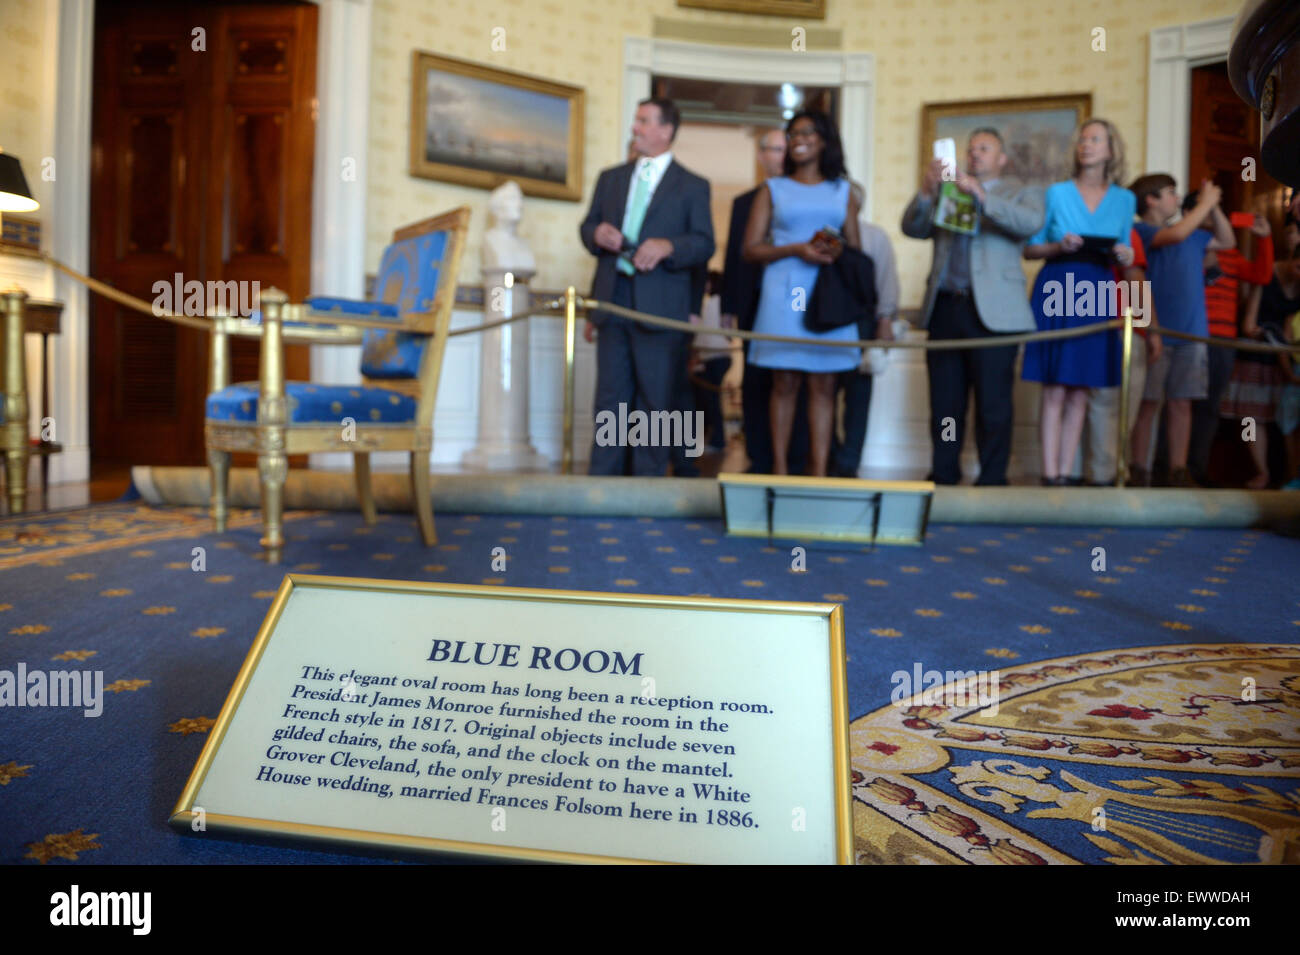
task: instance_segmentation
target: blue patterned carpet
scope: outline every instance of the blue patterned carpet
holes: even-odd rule
[[[272,568],[259,561],[257,513],[240,512],[227,535],[216,536],[201,510],[120,504],[0,521],[0,669],[102,669],[107,692],[101,719],[59,708],[0,708],[0,862],[29,864],[120,863],[346,862],[352,856],[178,836],[165,823],[284,572],[608,591],[841,602],[845,608],[859,859],[958,863],[1300,861],[1294,833],[1300,829],[1300,594],[1295,585],[1300,542],[1257,531],[934,526],[923,548],[836,549],[809,547],[806,573],[792,572],[790,550],[725,536],[717,521],[439,515],[437,547],[421,547],[413,518],[391,513],[369,528],[353,513],[289,513],[285,564]],[[996,719],[948,705],[891,707],[892,673],[922,669],[1000,671],[1004,698]],[[491,549],[500,545],[511,557],[506,573],[491,572]],[[1241,700],[1244,676],[1257,687],[1255,699]],[[195,547],[203,547],[207,569],[194,571]]]

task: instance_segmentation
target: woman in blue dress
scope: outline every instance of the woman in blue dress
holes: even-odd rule
[[[821,266],[833,263],[845,244],[860,249],[857,200],[853,197],[844,164],[840,137],[833,121],[823,112],[807,110],[790,119],[786,132],[788,143],[783,176],[769,179],[756,195],[744,237],[743,254],[747,261],[765,264],[754,332],[813,339],[855,341],[859,335],[853,324],[819,335],[806,330],[803,320]],[[788,474],[787,454],[800,384],[807,377],[811,476],[826,477],[833,424],[836,376],[859,366],[860,349],[754,340],[749,348],[748,363],[772,370],[770,406],[774,474]]]
[[[1108,290],[1116,279],[1114,265],[1125,267],[1134,259],[1129,239],[1136,207],[1133,193],[1117,184],[1125,177],[1124,146],[1118,132],[1109,121],[1093,118],[1081,125],[1074,135],[1072,178],[1046,189],[1044,226],[1027,241],[1024,258],[1048,260],[1038,274],[1031,302],[1039,330],[1071,328],[1117,318]],[[1070,339],[1027,343],[1022,375],[1025,380],[1041,382],[1040,427],[1043,485],[1067,485],[1080,440],[1090,389],[1119,385],[1120,351],[1119,333],[1114,330]],[[1110,246],[1097,250],[1096,237],[1110,240]],[[1085,250],[1084,236],[1094,240]]]

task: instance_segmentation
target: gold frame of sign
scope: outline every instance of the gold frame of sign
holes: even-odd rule
[[[618,605],[672,611],[703,610],[752,615],[787,615],[825,619],[828,641],[831,766],[834,809],[833,862],[853,865],[853,856],[846,662],[842,608],[839,604],[610,593],[290,574],[286,575],[232,686],[207,741],[168,820],[170,827],[189,835],[200,817],[204,832],[263,841],[301,843],[305,847],[390,855],[395,851],[419,855],[436,854],[494,859],[567,863],[657,863],[661,860],[488,843],[225,814],[195,804],[265,653],[296,587],[381,593],[426,594],[583,607]],[[656,828],[647,828],[643,838],[650,842],[662,833]]]

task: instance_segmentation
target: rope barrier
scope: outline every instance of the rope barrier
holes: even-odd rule
[[[1066,340],[1121,328],[1123,319],[1112,319],[1074,328],[1000,335],[978,339],[902,340],[859,339],[849,340],[826,340],[810,337],[777,335],[737,329],[725,329],[720,333],[732,338],[826,347],[877,348],[918,348],[926,350],[947,350],[1009,346],[1038,341]],[[198,330],[211,332],[214,316],[189,316],[158,309],[151,303],[122,291],[71,268],[47,253],[40,256],[53,267],[97,293],[124,306],[148,315]],[[588,312],[605,312],[650,325],[695,335],[700,330],[699,326],[630,309],[610,303],[579,296],[577,304]],[[1300,345],[1273,345],[1245,340],[1201,336],[1156,326],[1153,330],[1161,336],[1260,353],[1300,353]],[[448,337],[479,333],[535,316],[563,318],[563,299],[553,298],[515,315],[448,332]],[[333,324],[348,325],[348,319],[342,316]]]

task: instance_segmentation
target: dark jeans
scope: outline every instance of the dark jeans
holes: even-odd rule
[[[703,370],[699,378],[713,387],[704,387],[698,384],[694,385],[695,407],[704,412],[705,433],[709,444],[719,447],[725,446],[725,422],[723,416],[720,387],[722,381],[731,363],[731,358],[728,356],[711,358],[703,362]]]
[[[854,370],[840,373],[837,379],[837,392],[842,390],[844,397],[843,428],[844,440],[840,441],[838,430],[833,433],[829,473],[833,475],[855,477],[858,472],[865,443],[874,376]]]
[[[981,467],[977,485],[1005,485],[1012,440],[1014,368],[1017,346],[927,351],[933,455],[933,479],[936,484],[956,484],[961,480],[960,461],[969,394],[974,388],[976,419],[976,443]],[[980,339],[997,336],[982,325],[971,297],[939,293],[929,322],[929,340]],[[953,418],[953,441],[943,441],[945,418]]]
[[[1205,479],[1208,473],[1210,454],[1219,425],[1219,405],[1231,379],[1236,357],[1235,349],[1210,346],[1208,350],[1208,374],[1207,397],[1194,402],[1188,458],[1189,472],[1199,479]]]

